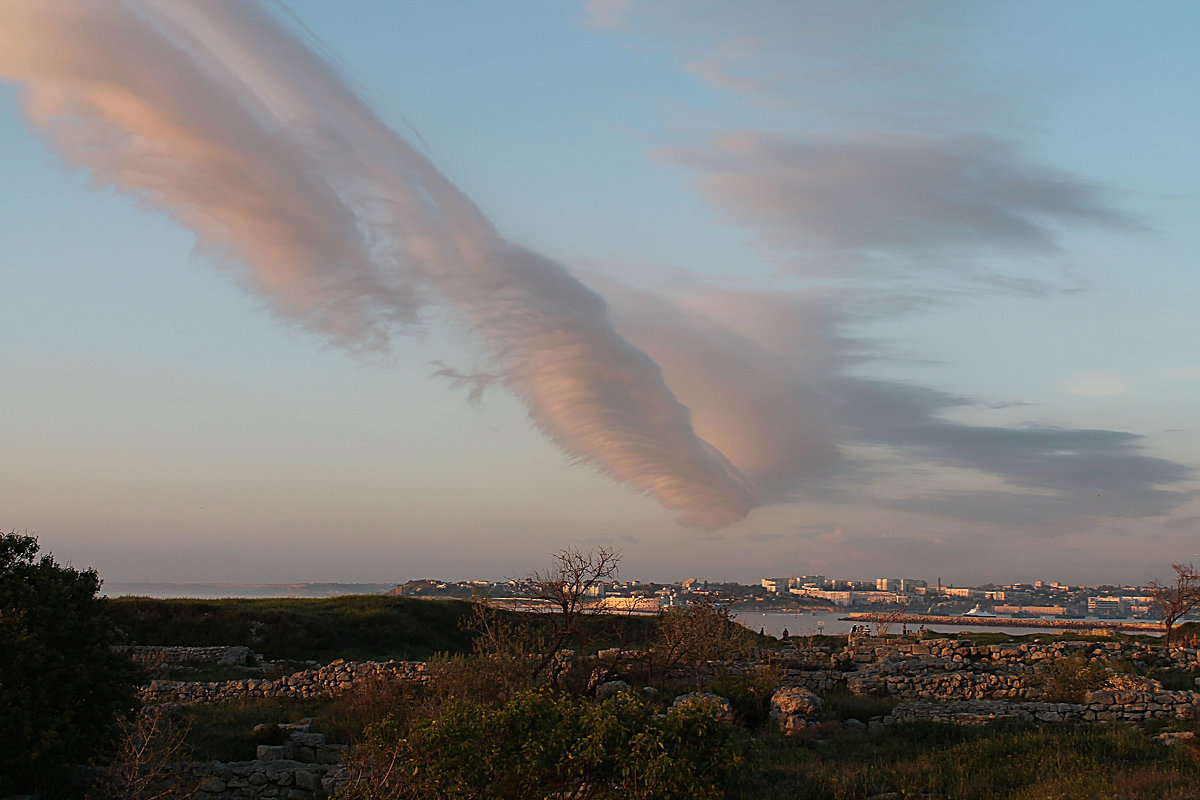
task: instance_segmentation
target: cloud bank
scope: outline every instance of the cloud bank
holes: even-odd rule
[[[744,517],[759,501],[750,483],[721,453],[693,432],[688,409],[668,390],[657,364],[614,332],[603,300],[553,262],[505,240],[470,201],[405,140],[384,126],[325,63],[256,6],[237,0],[184,3],[14,0],[0,5],[0,75],[23,85],[28,117],[45,133],[64,159],[87,170],[98,183],[132,194],[149,207],[164,211],[196,233],[199,250],[221,261],[279,313],[346,346],[381,348],[395,331],[419,321],[422,309],[432,303],[449,305],[491,352],[502,380],[527,405],[531,421],[576,461],[583,462],[674,509],[682,523],[717,527]]]
[[[199,248],[283,316],[350,348],[381,348],[434,307],[450,309],[490,353],[493,363],[474,376],[444,366],[436,373],[478,396],[486,385],[501,381],[526,404],[531,421],[570,457],[654,498],[692,526],[717,527],[741,519],[759,504],[815,499],[1017,525],[1038,525],[1083,516],[1163,515],[1187,497],[1173,487],[1192,476],[1184,466],[1143,454],[1143,437],[1128,433],[1035,425],[1006,428],[948,422],[945,414],[977,403],[939,390],[854,375],[853,368],[882,355],[846,333],[853,322],[935,302],[927,288],[909,289],[914,276],[934,269],[960,276],[968,287],[1040,297],[1054,293],[1053,280],[1003,274],[978,257],[999,253],[1034,260],[1060,251],[1060,229],[1073,226],[1136,229],[1100,186],[1040,164],[1004,138],[965,132],[863,130],[850,135],[737,129],[719,132],[699,146],[659,148],[655,157],[691,169],[696,187],[726,221],[748,228],[772,251],[795,289],[764,292],[697,289],[657,292],[595,276],[587,287],[554,261],[506,240],[474,204],[406,140],[387,128],[323,61],[252,3],[217,0],[198,2],[9,0],[0,4],[0,75],[23,85],[28,116],[69,162],[195,231]],[[818,3],[816,18],[792,2],[715,5],[719,16],[692,24],[691,34],[717,39],[709,58],[693,58],[689,68],[725,89],[777,97],[796,84],[795,37],[840,54],[858,29],[857,4]],[[931,62],[898,70],[887,49],[837,86],[933,74]],[[626,30],[646,7],[631,0],[590,3],[594,26]],[[897,473],[933,475],[918,491],[903,491]],[[692,4],[663,3],[667,21],[694,16]],[[872,20],[868,39],[887,38],[891,14]],[[942,105],[932,119],[960,118],[940,96],[916,112]],[[830,117],[860,116],[870,102],[841,110],[830,96]]]

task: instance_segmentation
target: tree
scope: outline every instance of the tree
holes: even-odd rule
[[[1161,614],[1165,630],[1165,643],[1169,648],[1175,622],[1200,606],[1200,574],[1191,563],[1178,563],[1170,565],[1175,573],[1175,581],[1164,584],[1152,580],[1148,585],[1153,605]]]
[[[37,537],[0,532],[0,743],[0,794],[34,788],[50,794],[64,778],[66,764],[86,762],[115,736],[118,716],[135,706],[135,683],[139,671],[129,656],[110,648],[118,639],[98,594],[101,583],[95,571],[61,566],[48,554],[40,555]]]
[[[573,546],[553,554],[551,567],[544,571],[531,573],[524,581],[524,595],[544,606],[549,613],[539,616],[538,625],[521,626],[506,622],[484,604],[478,604],[470,627],[476,634],[476,654],[504,660],[516,659],[527,663],[530,673],[530,685],[544,683],[556,688],[566,665],[562,655],[566,645],[584,634],[584,622],[604,609],[598,604],[589,602],[593,589],[616,578],[621,552],[607,547],[596,547],[584,553]]]
[[[693,677],[699,684],[702,666],[709,661],[738,659],[746,656],[756,643],[753,633],[735,619],[731,609],[708,599],[666,609],[659,616],[654,645],[650,651],[650,672],[664,672],[676,667],[688,667]]]

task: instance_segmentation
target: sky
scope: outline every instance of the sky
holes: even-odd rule
[[[624,579],[756,581],[765,576],[909,577],[971,585],[1045,579],[1093,585],[1164,578],[1172,562],[1200,560],[1199,352],[1200,60],[1193,51],[1200,10],[1194,2],[700,2],[629,0],[401,3],[8,0],[0,9],[0,528],[31,532],[61,561],[94,568],[109,582],[375,582],[524,576],[564,547],[618,547]]]

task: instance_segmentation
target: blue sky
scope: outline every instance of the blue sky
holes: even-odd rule
[[[1153,578],[1198,549],[1197,288],[1200,60],[1192,53],[1200,12],[1192,3],[745,3],[597,0],[589,3],[291,3],[255,11],[243,4],[8,4],[0,12],[0,209],[6,222],[1,295],[0,524],[33,532],[61,559],[96,567],[108,581],[373,581],[522,575],[566,545],[621,547],[627,578],[755,580],[769,574],[897,575],[975,583],[1043,578],[1092,583]]]

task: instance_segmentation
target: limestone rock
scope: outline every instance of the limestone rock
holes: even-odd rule
[[[599,685],[596,689],[596,699],[603,700],[630,689],[630,685],[625,680],[612,680]]]
[[[823,709],[823,701],[815,693],[800,687],[785,687],[776,691],[770,700],[770,719],[786,735],[793,735],[809,725],[809,723],[819,716]]]

